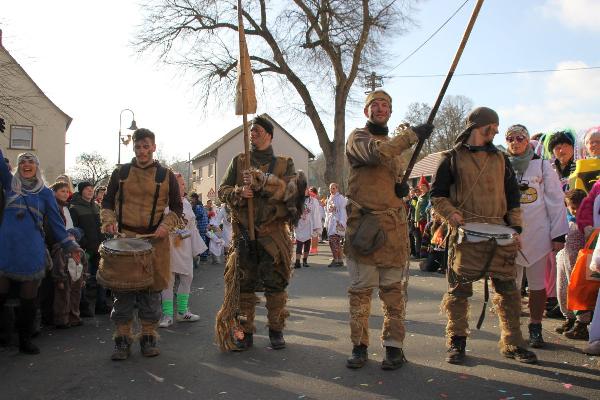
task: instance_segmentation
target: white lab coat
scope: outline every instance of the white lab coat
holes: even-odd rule
[[[304,202],[303,213],[294,230],[296,240],[300,242],[304,242],[311,239],[315,232],[321,232],[321,224],[320,205],[317,199],[307,196]]]
[[[214,255],[220,257],[224,252],[224,241],[222,237],[222,231],[213,231],[208,228],[206,236],[210,239],[209,246],[209,251]]]
[[[528,183],[529,189],[521,193],[521,205],[523,220],[523,231],[521,235],[522,251],[527,259],[527,262],[519,252],[516,261],[518,265],[531,266],[552,251],[552,239],[568,234],[568,226],[566,210],[564,203],[564,193],[558,176],[548,161],[540,159],[532,159],[520,183]]]
[[[191,205],[186,198],[182,198],[183,208],[183,216],[187,221],[185,228],[191,235],[190,237],[182,240],[176,239],[176,234],[169,234],[170,244],[170,250],[171,272],[186,275],[193,275],[193,258],[198,255],[206,251],[207,247],[200,235],[197,229],[195,215]],[[177,240],[180,243],[178,247],[174,246]]]

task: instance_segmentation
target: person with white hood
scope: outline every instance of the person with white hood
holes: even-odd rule
[[[231,214],[228,208],[227,204],[223,203],[219,208],[215,217],[213,225],[218,226],[222,226],[222,237],[226,254],[231,244],[233,232]]]
[[[159,328],[166,328],[171,326],[174,320],[184,322],[194,322],[199,320],[199,316],[189,310],[189,299],[193,277],[193,258],[206,251],[207,247],[200,235],[196,225],[196,219],[191,204],[185,196],[185,185],[183,177],[180,173],[175,173],[183,205],[183,218],[186,226],[169,235],[170,245],[171,280],[167,289],[162,291],[162,302],[163,314],[159,323]],[[176,308],[174,302],[174,290],[178,278],[177,299]]]
[[[524,272],[527,278],[529,290],[529,298],[530,320],[528,327],[529,331],[529,342],[532,347],[537,348],[545,346],[542,334],[542,319],[546,301],[545,277],[547,257],[549,253],[561,250],[564,246],[565,236],[568,231],[566,208],[564,204],[564,196],[560,181],[549,162],[536,155],[530,143],[529,132],[525,126],[517,124],[509,127],[505,136],[508,147],[509,159],[518,181],[521,196],[520,201],[524,223],[521,235],[521,250],[517,256],[517,284],[520,288]]]
[[[327,267],[340,267],[344,266],[343,260],[342,239],[345,235],[346,225],[347,221],[346,206],[347,201],[344,196],[339,193],[338,185],[335,183],[331,183],[329,187],[330,193],[325,206],[326,212],[325,224],[327,229],[329,244],[332,252],[333,260]]]

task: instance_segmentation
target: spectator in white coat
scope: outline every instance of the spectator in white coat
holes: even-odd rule
[[[530,311],[529,338],[530,345],[535,348],[544,347],[544,341],[542,335],[542,319],[546,301],[545,277],[546,273],[546,261],[549,253],[561,250],[564,246],[565,236],[568,231],[566,208],[564,204],[564,196],[560,182],[550,163],[536,155],[529,142],[529,134],[525,126],[517,124],[509,127],[506,133],[506,139],[508,146],[509,160],[515,172],[521,193],[520,205],[523,217],[523,230],[521,234],[521,242],[522,248],[517,257],[517,285],[521,285],[523,273],[527,276],[529,291],[529,307]]]
[[[328,239],[333,257],[332,261],[327,267],[344,267],[341,242],[345,234],[347,220],[346,207],[347,200],[339,193],[339,189],[337,183],[331,183],[329,187],[330,195],[325,206],[326,216],[325,223],[328,234]]]
[[[302,214],[297,224],[294,228],[294,233],[296,241],[296,254],[295,267],[296,269],[301,268],[300,259],[302,257],[302,266],[309,267],[307,261],[310,251],[312,238],[318,236],[321,230],[320,205],[317,199],[309,195],[309,192],[307,188],[305,195],[304,205]]]
[[[185,322],[194,322],[199,320],[199,316],[189,310],[189,299],[193,277],[193,258],[206,251],[207,247],[200,235],[196,225],[196,220],[194,212],[190,203],[185,196],[185,183],[181,174],[175,173],[178,183],[183,206],[183,217],[185,221],[185,228],[181,229],[170,235],[170,246],[171,280],[168,288],[162,291],[162,299],[163,315],[159,323],[159,327],[166,328],[172,325],[174,320]],[[175,314],[174,293],[176,289],[177,295],[176,313]],[[178,288],[174,287],[178,280]]]

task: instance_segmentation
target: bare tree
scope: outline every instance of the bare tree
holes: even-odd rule
[[[245,0],[243,13],[245,30],[250,49],[253,71],[265,91],[277,84],[278,100],[284,101],[288,111],[297,111],[309,118],[317,135],[326,163],[324,176],[326,181],[342,182],[342,168],[344,161],[345,124],[346,108],[357,75],[381,64],[383,56],[382,46],[384,40],[402,32],[410,22],[411,0],[295,0],[291,2],[258,0]],[[197,84],[201,89],[205,104],[209,97],[232,98],[235,79],[237,48],[237,0],[162,0],[145,6],[147,12],[142,30],[138,36],[137,45],[140,52],[151,52],[164,61],[193,69],[199,74]],[[333,140],[329,137],[324,118],[328,114],[333,116]],[[318,104],[323,98],[332,100],[332,104]]]
[[[81,153],[76,160],[77,164],[72,175],[76,181],[88,181],[94,185],[98,184],[99,182],[108,177],[112,171],[111,167],[103,156],[96,152],[90,153]]]
[[[434,120],[435,129],[423,148],[421,155],[423,157],[432,153],[447,150],[454,146],[454,143],[457,137],[464,128],[464,122],[468,113],[473,107],[473,103],[471,99],[461,95],[456,96],[447,96],[444,100]],[[431,110],[431,106],[425,103],[411,103],[408,107],[404,120],[412,125],[426,121]]]
[[[10,58],[0,58],[0,117],[4,117],[11,121],[23,121],[32,122],[32,116],[29,109],[35,105],[34,99],[40,97],[39,93],[29,90],[25,90],[21,84],[22,80],[19,78],[24,74],[19,65]]]

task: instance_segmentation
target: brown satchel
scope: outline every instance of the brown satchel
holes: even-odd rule
[[[372,210],[363,207],[349,198],[350,203],[358,208],[361,214],[358,226],[355,232],[349,235],[350,244],[355,251],[360,255],[366,256],[373,253],[384,245],[386,240],[386,236],[385,231],[381,229],[378,217]]]

